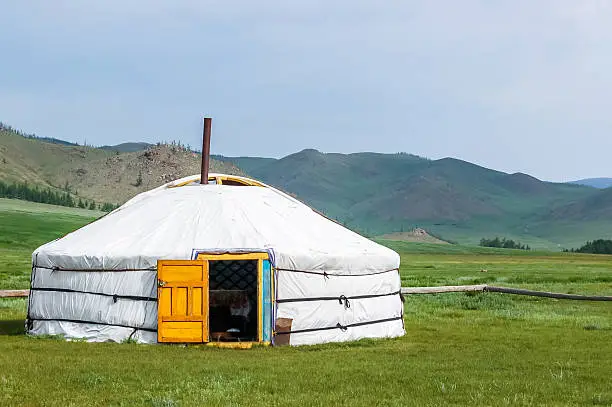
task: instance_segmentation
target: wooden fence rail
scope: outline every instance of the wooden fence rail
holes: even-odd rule
[[[28,297],[29,295],[29,291],[31,290],[0,290],[0,298],[15,297]]]
[[[612,301],[612,296],[593,296],[572,294],[556,293],[521,289],[504,287],[492,286],[483,284],[481,285],[445,286],[431,287],[401,287],[401,293],[406,295],[419,294],[430,294],[460,292],[493,292],[518,295],[534,296],[550,298],[574,300],[603,301]],[[0,298],[16,298],[29,296],[29,290],[0,290]]]
[[[492,286],[487,285],[483,291],[520,295],[543,297],[559,299],[577,300],[596,301],[612,301],[612,296],[597,296],[583,295],[559,293],[536,291],[521,289],[511,288]]]
[[[484,291],[486,286],[485,283],[481,285],[472,285],[450,286],[426,287],[401,287],[401,294],[434,294],[439,293],[462,292],[467,292]]]
[[[484,285],[443,286],[435,287],[401,287],[402,294],[430,294],[456,292],[494,292],[518,295],[533,296],[560,299],[578,300],[599,301],[612,301],[612,296],[594,296],[570,294],[547,292],[513,288]]]

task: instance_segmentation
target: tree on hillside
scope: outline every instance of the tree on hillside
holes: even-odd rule
[[[529,245],[522,244],[511,239],[495,237],[494,239],[490,239],[484,238],[481,239],[479,245],[483,247],[503,248],[510,249],[531,250]]]
[[[7,198],[24,200],[34,202],[71,207],[77,206],[83,208],[96,209],[96,203],[92,201],[89,205],[79,197],[78,204],[69,193],[57,190],[53,190],[48,187],[43,189],[37,186],[30,186],[26,183],[14,183],[10,184],[0,181],[0,198]],[[116,207],[111,204],[105,204],[109,211]]]
[[[573,249],[569,250],[571,252],[581,253],[600,254],[612,254],[612,240],[602,239],[596,239],[598,240],[589,241],[584,245],[578,249]],[[563,250],[567,252],[567,250]]]
[[[143,180],[142,175],[142,171],[139,171],[136,181],[133,185],[137,187],[142,185]]]
[[[117,208],[118,206],[108,203],[104,203],[101,207],[100,209],[105,212],[110,212]]]

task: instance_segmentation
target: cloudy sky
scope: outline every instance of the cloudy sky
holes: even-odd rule
[[[435,159],[450,156],[508,172],[525,172],[546,180],[564,181],[585,177],[612,176],[612,112],[612,2],[592,0],[486,1],[316,1],[202,1],[118,0],[96,1],[5,1],[0,10],[0,121],[39,135],[99,145],[133,141],[179,140],[194,147],[201,143],[201,117],[213,116],[213,153],[228,155],[252,155],[278,157],[310,147],[326,152],[408,152]]]

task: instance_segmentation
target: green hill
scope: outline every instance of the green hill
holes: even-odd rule
[[[596,237],[612,236],[612,217],[606,215],[612,208],[612,203],[605,200],[606,190],[600,191],[589,187],[571,184],[544,182],[525,174],[509,174],[484,168],[464,161],[450,158],[431,160],[408,154],[379,154],[375,153],[327,154],[312,150],[305,150],[280,159],[260,159],[251,157],[223,158],[246,170],[252,176],[296,195],[301,199],[351,227],[359,229],[370,235],[377,235],[422,227],[446,239],[475,245],[483,237],[503,236],[519,240],[533,247],[551,248],[567,247]],[[572,217],[567,216],[569,208],[573,208]],[[561,218],[550,217],[557,212]]]

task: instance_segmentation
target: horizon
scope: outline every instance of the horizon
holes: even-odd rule
[[[36,134],[82,144],[113,145],[135,139],[145,142],[176,139],[189,146],[201,144],[201,117],[213,117],[212,151],[228,156],[262,156],[278,158],[306,148],[343,153],[369,151],[391,154],[401,151],[432,159],[451,157],[508,173],[522,172],[546,181],[562,182],[601,177],[612,172],[607,155],[612,145],[612,119],[607,111],[608,96],[612,91],[612,3],[553,1],[492,4],[483,1],[390,3],[383,6],[367,2],[275,2],[227,4],[215,2],[168,3],[156,1],[125,3],[113,0],[100,4],[8,4],[0,17],[0,48],[12,63],[4,65],[1,80],[0,110],[7,124]]]

